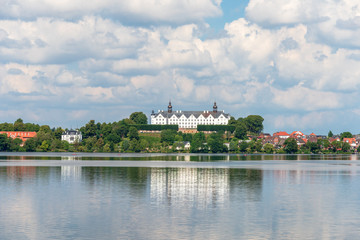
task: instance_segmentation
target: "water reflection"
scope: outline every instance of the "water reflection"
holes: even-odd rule
[[[229,169],[207,169],[181,168],[179,169],[151,169],[150,178],[150,196],[152,203],[159,205],[165,204],[170,205],[175,205],[179,206],[184,205],[191,205],[196,204],[197,207],[201,208],[205,208],[209,206],[221,206],[229,199]]]
[[[59,156],[62,163],[68,163],[52,167],[12,167],[0,167],[0,214],[0,239],[198,239],[357,239],[360,233],[360,197],[359,193],[360,177],[359,167],[357,161],[345,162],[323,163],[319,161],[302,162],[306,156],[291,155],[291,164],[307,164],[317,168],[295,169],[274,164],[274,170],[261,170],[241,168],[183,168],[113,167],[101,167],[77,166],[78,161],[84,160],[84,156]],[[268,160],[272,155],[247,156],[243,155],[204,156],[200,158],[190,155],[180,156],[179,161],[219,161],[254,160]],[[320,155],[307,155],[309,160],[321,159]],[[343,158],[357,160],[357,155],[344,155]],[[340,164],[345,164],[350,167],[347,171]],[[337,156],[326,156],[324,160],[330,158],[337,159]],[[177,156],[166,156],[171,160]],[[281,156],[275,156],[279,161]]]
[[[303,154],[154,154],[118,153],[40,153],[26,153],[26,156],[22,153],[0,153],[0,161],[3,160],[62,160],[66,159],[87,160],[119,161],[124,160],[151,161],[189,161],[200,162],[223,161],[259,161],[282,160],[304,160],[302,161],[311,160],[352,160],[354,161],[359,160],[359,154],[307,154],[309,155]]]
[[[69,180],[73,180],[80,179],[81,177],[82,172],[82,168],[81,166],[71,165],[62,165],[61,168],[61,175],[62,179],[67,181]],[[61,160],[64,161],[81,161],[82,159],[81,157],[77,156],[61,156]]]

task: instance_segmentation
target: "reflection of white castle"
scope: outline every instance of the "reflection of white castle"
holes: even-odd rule
[[[151,170],[150,193],[150,198],[158,204],[165,204],[163,203],[174,204],[180,206],[189,202],[198,204],[199,207],[205,207],[209,205],[222,205],[229,197],[229,169],[203,169],[189,168],[167,169],[159,169],[153,168]]]
[[[82,168],[81,166],[71,165],[62,165],[61,168],[61,176],[63,180],[75,179],[79,179],[81,178]],[[81,157],[71,156],[62,156],[61,159],[63,161],[76,161],[81,160]]]

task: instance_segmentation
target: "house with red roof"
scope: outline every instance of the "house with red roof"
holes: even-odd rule
[[[286,139],[290,137],[290,135],[288,133],[284,131],[279,131],[281,132],[277,132],[273,134],[273,137],[278,137],[282,139]]]
[[[354,138],[344,138],[343,141],[344,142],[348,143],[350,145],[351,149],[355,149],[359,146],[359,142]]]

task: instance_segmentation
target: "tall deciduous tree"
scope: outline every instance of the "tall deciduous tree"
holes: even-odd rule
[[[129,131],[128,136],[130,139],[130,140],[134,139],[138,140],[139,139],[139,135],[138,130],[134,127],[133,126],[129,128]]]
[[[89,123],[86,124],[84,128],[83,126],[81,129],[82,135],[83,133],[83,138],[85,139],[89,137],[92,137],[96,135],[97,126],[95,124],[95,120],[90,120]]]
[[[342,141],[344,138],[351,138],[354,136],[349,132],[343,132],[343,134],[342,132],[340,136],[341,138]]]
[[[264,118],[258,115],[248,115],[244,120],[247,127],[247,130],[251,133],[260,134],[263,129],[263,124]]]
[[[147,124],[147,116],[142,112],[135,112],[130,115],[130,121],[131,119],[134,123],[139,124]]]
[[[298,150],[298,148],[296,140],[293,138],[287,138],[284,143],[285,147],[284,149],[286,153],[290,154],[292,153],[296,153]]]
[[[10,150],[10,142],[6,134],[0,134],[0,151],[6,151]]]

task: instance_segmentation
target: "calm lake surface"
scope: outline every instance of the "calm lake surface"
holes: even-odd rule
[[[136,154],[12,153],[0,153],[0,239],[172,239],[359,239],[360,232],[360,155],[246,155]]]

